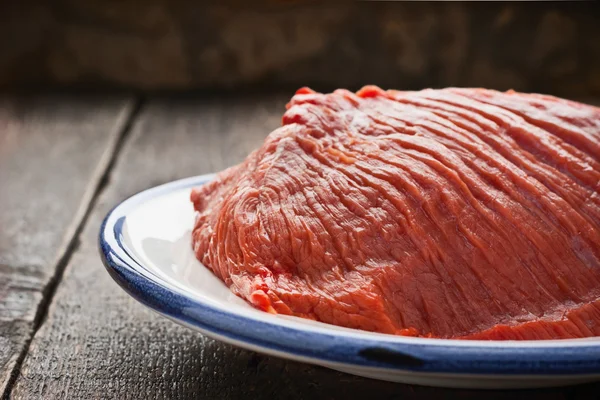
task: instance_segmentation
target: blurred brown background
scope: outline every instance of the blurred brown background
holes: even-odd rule
[[[372,83],[388,88],[409,89],[450,86],[474,86],[542,92],[566,96],[594,96],[600,94],[600,5],[595,2],[520,2],[512,3],[348,2],[270,1],[211,3],[180,0],[87,0],[26,0],[0,6],[0,88],[74,87],[79,88],[121,88],[176,91],[272,88],[290,90],[307,85],[323,91],[342,86],[354,89]]]

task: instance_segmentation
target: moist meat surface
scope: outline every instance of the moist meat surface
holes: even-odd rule
[[[477,89],[426,90],[415,92],[384,91],[376,87],[365,87],[356,94],[342,89],[326,95],[301,88],[291,100],[281,126],[241,164],[221,172],[214,181],[193,191],[191,197],[198,214],[193,233],[193,247],[198,259],[228,285],[232,291],[258,308],[273,313],[289,314],[347,327],[392,334],[442,338],[487,339],[543,339],[600,336],[600,108],[548,96]]]

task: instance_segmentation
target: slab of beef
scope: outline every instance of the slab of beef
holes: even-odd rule
[[[365,87],[356,94],[342,89],[326,95],[301,88],[291,100],[281,126],[267,137],[265,143],[241,164],[220,173],[214,181],[193,191],[191,198],[198,213],[193,233],[193,248],[199,260],[227,284],[232,291],[256,307],[271,313],[288,314],[352,328],[392,334],[442,338],[487,339],[533,339],[574,338],[600,335],[600,108],[548,96],[477,89],[426,90],[415,92],[384,91],[376,87]]]

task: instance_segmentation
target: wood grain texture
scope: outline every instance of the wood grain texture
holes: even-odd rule
[[[414,399],[423,398],[552,399],[585,398],[585,393],[594,393],[595,386],[534,391],[491,392],[446,390],[381,382],[352,376],[326,369],[257,354],[214,341],[156,315],[139,304],[119,289],[106,272],[97,255],[96,241],[101,220],[111,207],[128,196],[143,189],[175,179],[219,170],[242,160],[249,151],[258,146],[269,131],[279,125],[286,97],[275,96],[262,98],[248,97],[239,99],[225,98],[198,100],[158,100],[150,102],[142,112],[120,154],[106,189],[100,196],[81,238],[81,244],[68,265],[45,322],[34,339],[12,392],[13,399],[63,398],[84,399],[232,399],[243,398],[266,399],[332,399],[391,398]]]
[[[129,109],[127,99],[120,97],[102,98],[51,95],[30,97],[0,97],[0,394],[4,390],[17,360],[31,337],[34,320],[45,289],[56,272],[57,261],[64,255],[104,170]]]

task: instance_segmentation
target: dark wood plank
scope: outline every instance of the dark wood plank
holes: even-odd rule
[[[129,101],[123,97],[100,98],[59,95],[30,97],[0,97],[0,394],[4,390],[19,355],[23,352],[32,332],[34,319],[46,287],[55,274],[57,262],[64,255],[112,154],[120,130],[130,109]]]
[[[140,190],[177,178],[219,170],[242,160],[249,151],[258,146],[265,135],[278,125],[286,98],[276,96],[267,98],[192,100],[163,100],[150,103],[142,114],[122,152],[111,177],[111,183],[101,195],[82,236],[82,244],[70,262],[45,322],[36,335],[12,393],[14,399],[56,398],[175,399],[201,398],[218,399],[254,398],[259,399],[284,398],[288,399],[369,398],[375,395],[379,398],[491,398],[562,399],[584,394],[578,389],[556,389],[506,392],[454,391],[381,382],[352,376],[321,368],[261,355],[217,342],[162,318],[147,310],[120,290],[107,274],[97,256],[96,241],[100,222],[105,213],[119,201]]]

